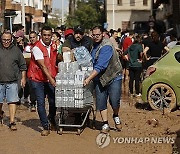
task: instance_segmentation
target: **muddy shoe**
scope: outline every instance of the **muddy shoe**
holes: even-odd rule
[[[122,127],[121,122],[119,117],[115,117],[113,118],[115,125],[115,126],[117,130],[117,131],[121,131]]]
[[[13,122],[9,124],[9,127],[11,131],[16,131],[17,130],[16,125],[16,124],[17,123]]]
[[[50,130],[44,130],[46,129],[42,130],[41,135],[42,136],[48,136],[50,134]]]
[[[104,124],[102,127],[101,133],[107,134],[110,130],[110,128],[108,124]]]

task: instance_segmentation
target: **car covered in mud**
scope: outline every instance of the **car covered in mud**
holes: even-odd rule
[[[148,68],[146,72],[146,76],[142,83],[142,98],[144,102],[148,102],[152,108],[152,109],[159,110],[165,110],[170,112],[174,109],[175,109],[177,105],[180,106],[180,45],[176,45],[176,46],[163,56],[153,65]]]

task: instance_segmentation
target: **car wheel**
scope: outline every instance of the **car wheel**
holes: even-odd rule
[[[159,110],[163,110],[163,109],[170,112],[176,107],[176,96],[172,88],[169,86],[165,84],[156,84],[154,85],[153,85],[150,89],[148,93],[148,101],[150,105],[153,108],[151,109]]]

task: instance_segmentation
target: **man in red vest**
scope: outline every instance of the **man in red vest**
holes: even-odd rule
[[[31,80],[32,86],[35,92],[37,101],[37,106],[38,112],[43,129],[41,133],[42,136],[48,136],[50,133],[50,129],[53,130],[56,128],[55,117],[56,113],[55,100],[55,85],[56,87],[55,77],[57,73],[56,59],[57,57],[57,49],[55,43],[51,41],[52,35],[52,30],[50,27],[46,26],[42,28],[41,33],[41,37],[40,41],[36,43],[36,44],[32,50],[32,54],[29,66],[28,73],[28,78]],[[47,116],[45,108],[45,97],[47,94],[49,105],[49,114],[47,118]],[[49,127],[49,123],[50,124],[50,128]]]

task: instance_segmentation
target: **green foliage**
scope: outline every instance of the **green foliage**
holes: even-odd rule
[[[59,24],[59,19],[57,18],[51,18],[53,19],[48,19],[47,23],[45,23],[46,26],[50,26],[52,28],[56,28]]]
[[[101,3],[96,0],[89,0],[88,2],[80,1],[77,2],[77,7],[73,15],[69,15],[67,18],[66,25],[68,27],[73,27],[77,25],[82,25],[87,29],[89,29],[96,25],[102,25],[104,21],[103,22],[104,17],[104,13],[102,9],[99,6],[103,4]]]

